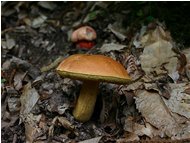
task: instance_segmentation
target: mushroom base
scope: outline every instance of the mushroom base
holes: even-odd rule
[[[81,88],[80,94],[77,101],[76,105],[73,111],[73,115],[75,118],[75,119],[79,121],[84,122],[88,121],[91,117],[93,113],[95,105],[98,92],[98,90],[99,82],[93,81],[84,81],[84,82],[82,86],[82,90]]]

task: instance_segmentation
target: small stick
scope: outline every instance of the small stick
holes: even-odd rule
[[[52,62],[54,63],[52,63],[47,66],[42,67],[40,70],[41,72],[45,72],[50,70],[56,67],[65,57],[61,56],[59,57],[54,61]]]

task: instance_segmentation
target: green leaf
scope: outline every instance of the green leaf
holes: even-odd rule
[[[2,78],[1,81],[1,83],[5,83],[6,81],[6,79]]]

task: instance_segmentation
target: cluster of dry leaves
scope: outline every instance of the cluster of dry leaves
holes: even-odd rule
[[[150,25],[142,27],[131,40],[128,45],[125,41],[127,39],[126,30],[120,26],[120,22],[116,22],[108,25],[104,32],[112,36],[111,42],[105,39],[100,45],[100,43],[91,50],[82,52],[93,54],[103,54],[109,56],[123,64],[133,80],[132,84],[119,86],[102,82],[100,86],[100,92],[94,114],[91,120],[86,123],[81,123],[75,120],[71,113],[78,95],[81,83],[67,78],[63,79],[56,74],[52,67],[45,72],[41,72],[35,64],[31,64],[29,60],[23,60],[23,50],[25,46],[17,45],[17,41],[12,38],[9,29],[4,31],[5,36],[2,40],[2,45],[4,56],[8,56],[11,50],[19,47],[18,57],[13,56],[5,60],[2,64],[2,78],[6,79],[6,82],[2,82],[2,128],[3,136],[13,136],[13,142],[20,141],[40,143],[43,142],[82,142],[80,143],[115,142],[122,143],[141,140],[168,141],[164,139],[169,139],[173,141],[186,140],[190,139],[190,75],[190,47],[184,50],[180,50],[162,24],[158,22],[152,23]],[[50,21],[47,22],[47,16],[41,15],[33,19],[28,18],[24,13],[20,12],[20,18],[25,26],[30,30],[22,33],[29,33],[42,32],[47,30],[54,31],[48,27]],[[49,53],[56,48],[54,41],[44,41],[37,36],[38,40],[32,42],[35,47],[46,48]],[[50,2],[39,2],[38,5],[51,11],[55,9],[56,5]],[[13,33],[17,30],[21,32],[24,29],[20,26],[11,30]],[[6,11],[7,16],[14,11]],[[18,10],[22,3],[16,5]],[[64,53],[63,58],[69,55]],[[40,28],[34,31],[32,28]],[[81,52],[79,49],[76,53]]]

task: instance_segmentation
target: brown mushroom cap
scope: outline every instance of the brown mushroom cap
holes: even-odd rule
[[[57,69],[57,72],[61,75],[65,77],[67,77],[80,80],[87,80],[100,81],[104,81],[114,83],[120,83],[122,84],[127,83],[131,80],[127,72],[123,66],[119,63],[111,58],[101,55],[91,55],[81,54],[77,54],[69,57],[64,60],[60,64]]]

